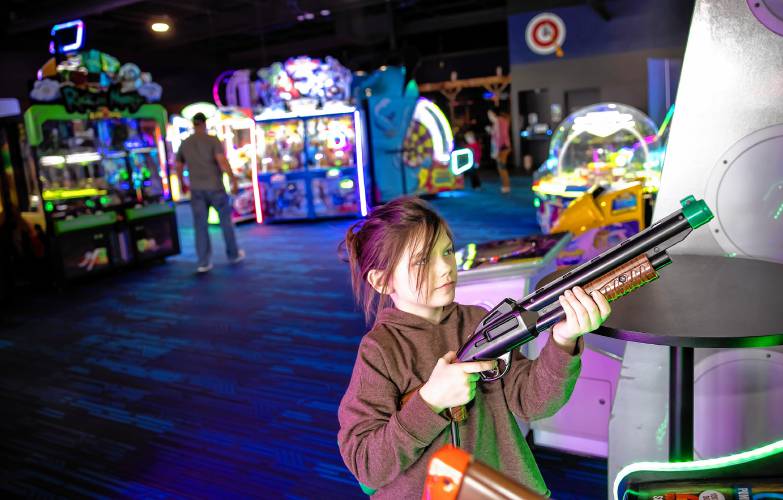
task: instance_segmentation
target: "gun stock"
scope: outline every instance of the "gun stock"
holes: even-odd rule
[[[476,460],[468,453],[453,446],[447,445],[436,452],[430,461],[422,500],[544,500],[545,497],[507,477],[486,465]]]

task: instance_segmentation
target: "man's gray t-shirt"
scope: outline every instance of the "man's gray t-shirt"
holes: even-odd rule
[[[222,178],[222,171],[214,156],[223,155],[224,151],[222,143],[213,135],[202,135],[194,133],[182,142],[177,154],[177,160],[186,164],[189,172],[189,182],[191,190],[217,190],[224,189]]]

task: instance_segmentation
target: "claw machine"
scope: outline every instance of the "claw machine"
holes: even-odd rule
[[[254,186],[253,180],[257,173],[256,123],[250,110],[238,107],[218,107],[210,103],[198,102],[185,107],[179,115],[172,115],[168,136],[169,158],[173,162],[181,142],[193,133],[191,117],[201,111],[207,118],[207,128],[209,133],[217,137],[223,144],[227,160],[238,181],[238,192],[232,196],[232,218],[236,223],[257,219]],[[187,180],[187,165],[184,174],[185,179],[179,179],[172,164],[169,168],[172,173],[172,198],[176,201],[184,201],[189,199],[189,184]],[[219,222],[217,214],[211,207],[209,221],[214,224]],[[226,189],[229,190],[228,179],[224,178]]]
[[[363,160],[361,118],[358,110],[350,108],[343,112],[306,115],[293,114],[272,118],[262,118],[257,121],[258,147],[260,162],[258,181],[261,220],[269,222],[275,221],[329,217],[366,215],[367,208],[365,184],[366,174]]]
[[[351,73],[333,58],[317,59],[301,56],[259,70],[256,94],[260,96],[263,106],[255,116],[257,138],[258,174],[254,180],[257,184],[258,222],[269,222],[345,216],[362,216],[367,214],[368,206],[367,177],[365,145],[366,141],[361,111],[349,104]]]

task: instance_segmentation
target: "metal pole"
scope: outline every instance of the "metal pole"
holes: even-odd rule
[[[669,462],[693,461],[693,418],[694,396],[693,392],[694,376],[694,348],[670,346],[669,412]]]

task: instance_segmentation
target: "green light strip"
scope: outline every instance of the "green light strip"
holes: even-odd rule
[[[672,118],[674,111],[675,106],[673,104],[669,109],[656,135],[656,138],[660,138],[668,126]]]
[[[774,216],[773,215],[774,220],[778,220],[783,212],[783,203],[781,203],[776,212]]]
[[[767,457],[783,451],[783,439],[755,449],[728,456],[688,462],[640,462],[626,466],[617,475],[614,482],[614,499],[618,500],[619,488],[623,480],[632,473],[643,471],[674,472],[700,471],[742,464],[750,461]]]
[[[474,260],[476,256],[477,252],[475,243],[471,243],[467,245],[467,256],[465,261],[464,270],[469,270],[472,268]]]

